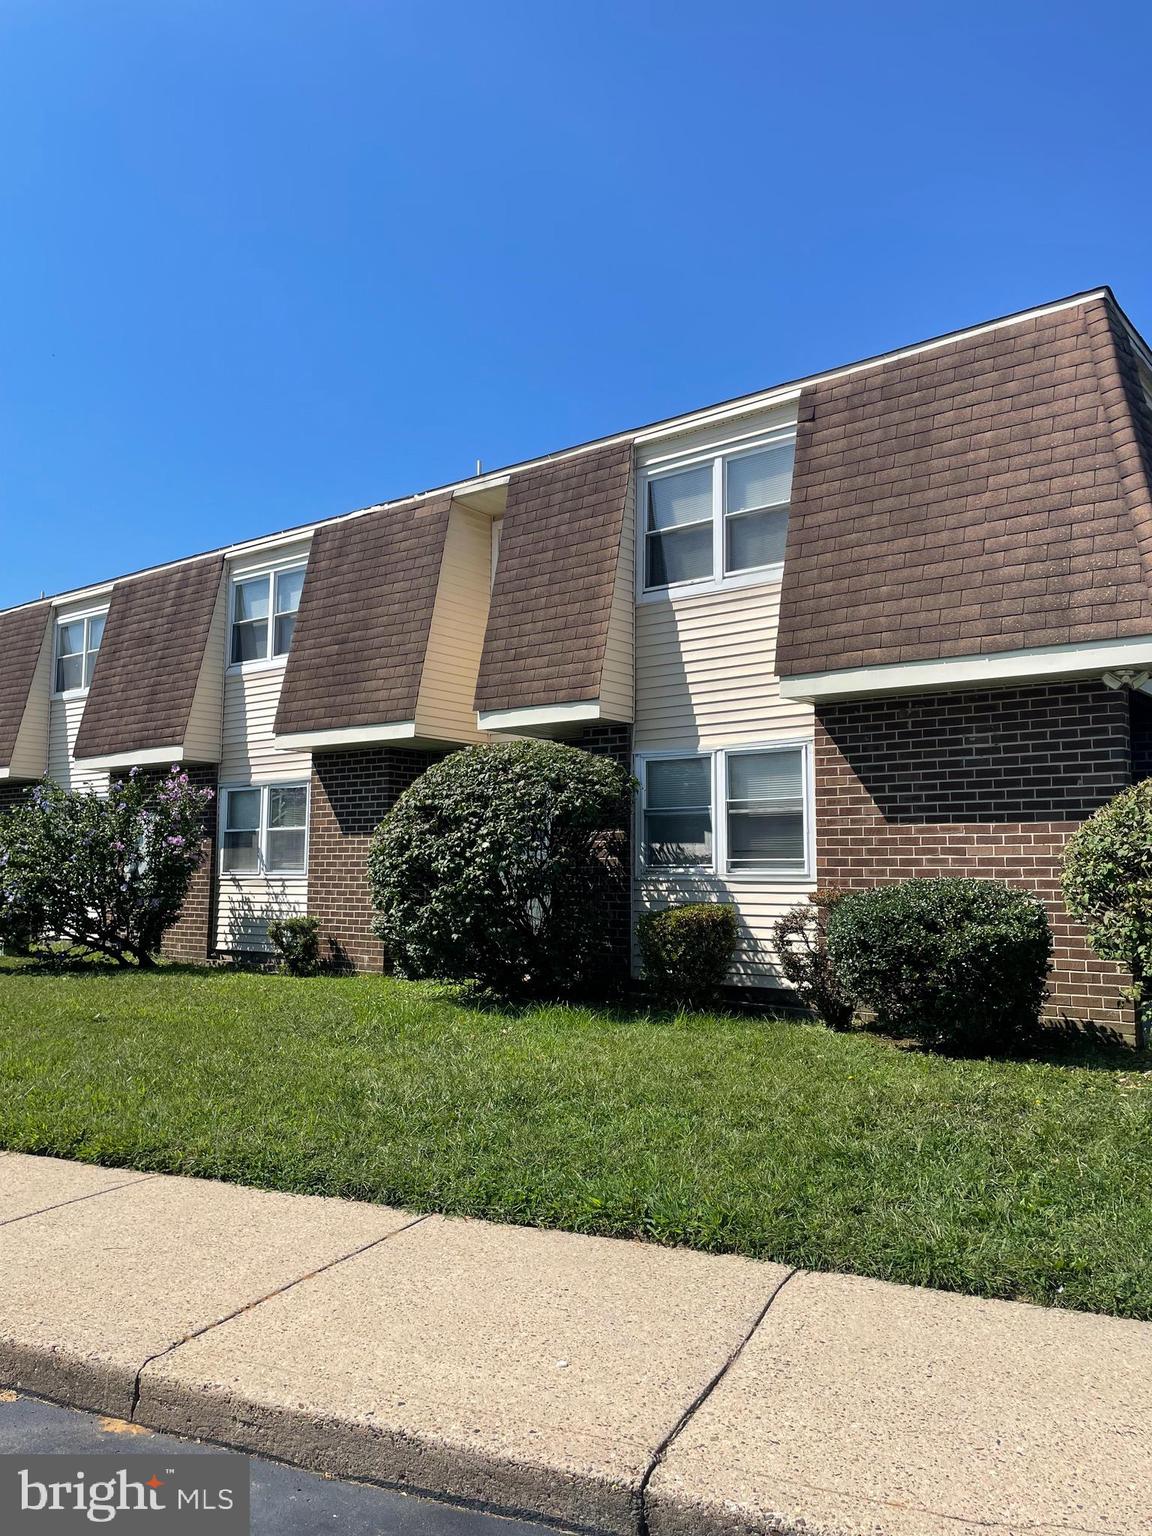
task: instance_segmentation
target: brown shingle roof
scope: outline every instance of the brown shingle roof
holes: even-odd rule
[[[492,711],[592,700],[598,698],[631,471],[632,445],[629,440],[568,460],[540,466],[510,479],[500,550],[476,695],[477,710]]]
[[[183,745],[209,635],[223,569],[222,557],[214,556],[116,584],[113,590],[102,642],[74,749],[76,759],[90,759]]]
[[[1152,556],[1152,502],[1148,470],[1152,420],[1135,422],[1128,374],[1135,373],[1129,342],[1103,298],[979,335],[807,390],[801,396],[792,512],[782,589],[777,669],[781,676],[1152,634],[1152,604],[1141,546]]]
[[[286,669],[276,723],[280,735],[409,721],[415,714],[448,523],[451,495],[416,501],[318,529],[313,540],[294,638]]]
[[[10,765],[28,700],[50,613],[49,603],[40,603],[0,615],[0,767],[6,768]]]

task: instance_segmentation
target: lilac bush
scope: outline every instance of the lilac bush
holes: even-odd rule
[[[67,791],[48,781],[37,786],[24,802],[0,818],[0,939],[10,946],[65,941],[126,965],[151,966],[164,933],[176,922],[202,855],[204,820],[213,791],[194,786],[186,773],[175,768],[160,782],[134,771],[126,778],[112,783],[106,796]]]

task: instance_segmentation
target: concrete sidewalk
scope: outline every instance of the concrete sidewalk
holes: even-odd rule
[[[378,1207],[0,1153],[0,1382],[180,1435],[203,1437],[310,1468],[596,1532],[686,1536],[762,1532],[935,1536],[980,1524],[1013,1533],[1152,1533],[1152,1325],[975,1299],[680,1250],[393,1211]]]

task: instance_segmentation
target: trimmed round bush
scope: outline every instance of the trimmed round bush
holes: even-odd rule
[[[715,1000],[731,966],[737,943],[737,921],[734,908],[728,903],[698,903],[645,914],[638,921],[637,932],[645,979],[661,999],[675,1006],[702,1007]]]
[[[1141,1048],[1147,1042],[1152,988],[1152,780],[1146,780],[1124,791],[1086,820],[1069,839],[1064,856],[1062,887],[1067,911],[1087,926],[1092,945],[1101,958],[1118,962],[1131,970],[1137,1015],[1137,1043]]]
[[[614,760],[548,741],[514,741],[465,749],[432,766],[403,794],[373,836],[369,859],[369,883],[377,917],[374,927],[387,946],[395,969],[404,976],[476,981],[500,995],[566,995],[602,986],[612,972],[611,911],[614,898],[627,900],[624,858],[632,779]]]
[[[951,878],[923,878],[848,894],[828,914],[828,954],[840,983],[855,1000],[872,1011],[876,1025],[885,1031],[932,1041],[973,1046],[1007,1043],[1035,1028],[1043,1001],[1053,942],[1043,906],[1029,894],[994,881]]]

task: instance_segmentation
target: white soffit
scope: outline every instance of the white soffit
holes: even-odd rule
[[[413,740],[416,736],[415,720],[368,726],[357,726],[327,730],[277,734],[274,738],[274,747],[284,750],[297,750],[322,751],[394,741]]]
[[[1070,678],[1088,676],[1119,668],[1152,668],[1152,636],[1093,644],[1026,649],[946,659],[871,666],[781,678],[778,688],[782,697],[807,702],[866,695],[925,691],[1046,678]]]
[[[478,728],[483,731],[529,731],[544,727],[596,721],[603,717],[602,702],[596,700],[498,711],[477,712]]]

